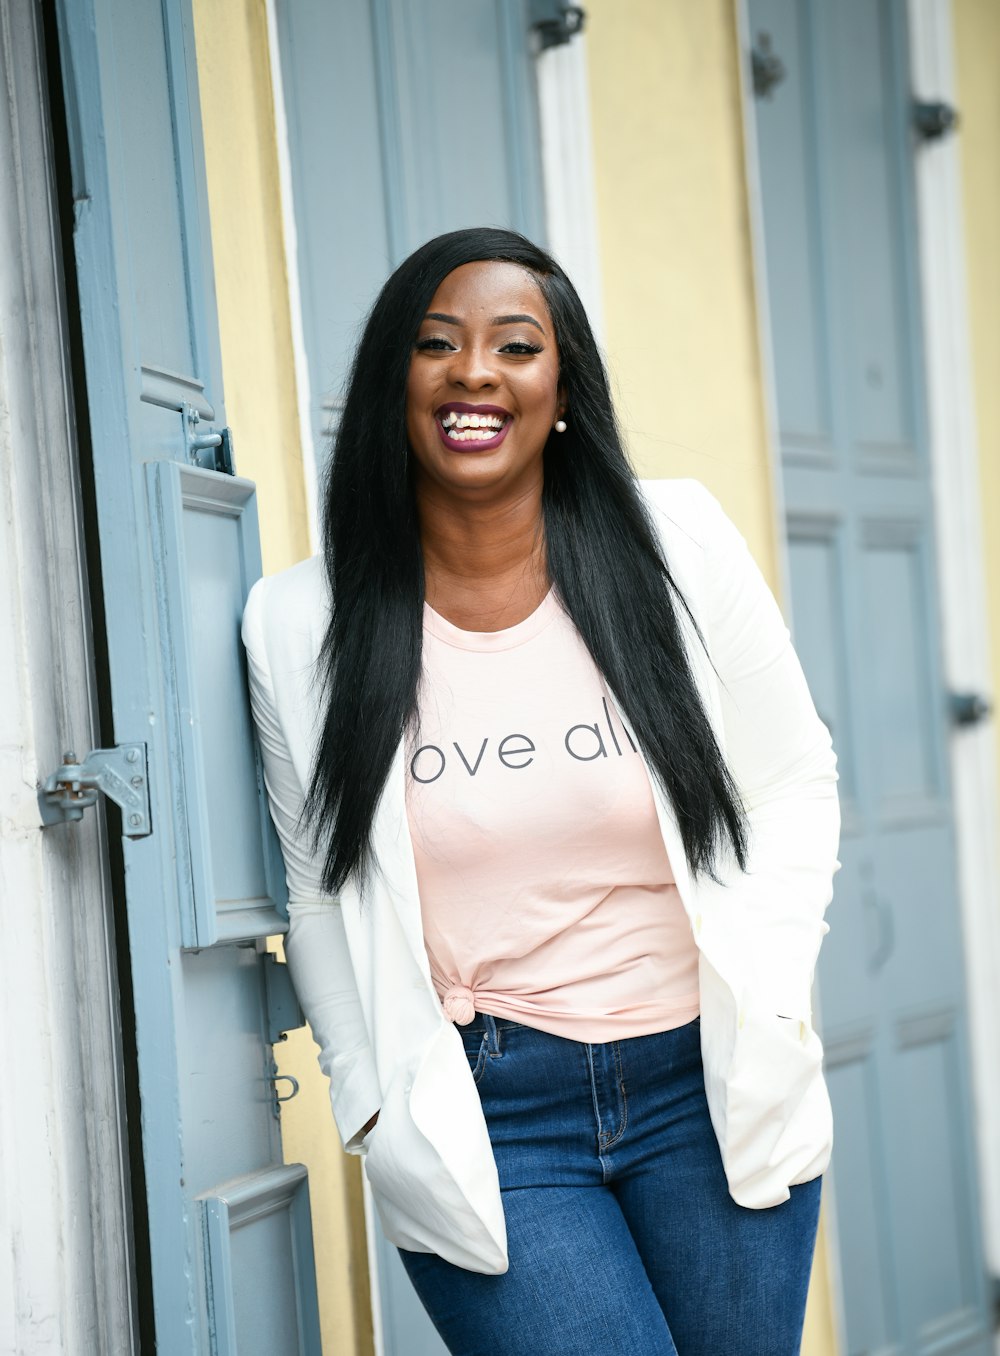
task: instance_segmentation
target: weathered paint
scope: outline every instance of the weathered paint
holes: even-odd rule
[[[272,573],[310,554],[285,259],[265,0],[194,0],[196,38],[225,391],[238,473],[257,481],[264,571]],[[327,1081],[321,1074],[309,1030],[299,1030],[275,1050],[280,1071],[298,1079],[300,1094],[281,1109],[285,1161],[306,1163],[309,1171],[324,1356],[363,1356],[373,1348],[359,1163],[341,1152],[330,1111]]]
[[[733,0],[636,0],[626,8],[612,0],[591,0],[587,7],[590,89],[607,354],[624,429],[635,464],[644,476],[695,476],[716,492],[740,527],[773,588],[778,589],[779,533],[768,432],[745,158],[736,10]],[[820,1231],[803,1347],[804,1356],[832,1356],[838,1348],[825,1228]]]
[[[996,321],[1000,300],[1000,255],[996,249],[1000,233],[1000,84],[996,77],[1000,53],[1000,9],[993,0],[952,0],[953,28],[958,96],[968,299],[981,485],[982,530],[994,695],[1000,691],[1000,333]]]

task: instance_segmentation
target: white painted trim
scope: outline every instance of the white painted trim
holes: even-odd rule
[[[35,785],[59,764],[67,746],[84,755],[96,742],[88,593],[84,573],[72,405],[67,368],[60,243],[55,211],[45,69],[38,6],[0,0],[0,580],[0,1029],[4,1034],[4,1087],[0,1102],[0,1351],[75,1356],[135,1350],[126,1155],[111,905],[105,866],[103,815],[94,809],[76,824],[42,830]]]
[[[272,99],[278,163],[284,247],[301,453],[305,488],[310,552],[319,550],[319,517],[318,450],[314,445],[311,415],[311,388],[302,314],[300,278],[298,263],[298,243],[288,129],[275,4],[277,0],[265,0]]]
[[[765,427],[776,539],[778,591],[783,611],[794,639],[794,624],[779,423],[777,387],[766,259],[763,194],[756,124],[756,103],[750,74],[753,39],[747,0],[736,0],[737,41],[747,199]],[[845,1351],[846,1315],[840,1258],[839,1234],[834,1184],[836,1168],[833,1163],[824,1176],[823,1215],[835,1332],[831,1335],[837,1352]],[[822,994],[817,980],[814,993],[814,1009],[821,1024]]]
[[[965,262],[959,133],[919,148],[915,156],[926,382],[937,538],[944,666],[949,689],[989,693],[991,680],[980,506],[980,483]],[[1000,862],[996,848],[1000,811],[996,774],[996,726],[993,720],[954,734],[950,750],[969,1001],[970,1033],[979,1163],[979,1194],[988,1266],[1000,1276],[1000,1080],[995,1076],[1000,1060],[1000,915]],[[912,84],[916,96],[956,103],[951,0],[908,0]]]
[[[377,1233],[379,1227],[376,1210],[367,1177],[362,1167],[362,1180],[371,1308],[373,1335],[373,1356],[384,1356],[385,1351],[381,1288]]]
[[[582,299],[599,345],[604,344],[604,317],[591,132],[589,90],[585,35],[578,35],[567,43],[541,51],[536,65],[546,221],[549,249],[566,271]]]

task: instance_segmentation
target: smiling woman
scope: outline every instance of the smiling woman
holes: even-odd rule
[[[412,355],[406,389],[407,433],[414,460],[414,486],[422,524],[426,600],[467,630],[495,630],[521,620],[537,606],[549,586],[538,516],[543,484],[543,452],[555,422],[566,410],[559,382],[559,353],[549,309],[536,278],[522,266],[505,261],[475,261],[454,269],[440,283],[422,320]]]
[[[333,1111],[346,1150],[362,1154],[382,1226],[451,1353],[500,1355],[792,1356],[799,1346],[823,1171],[830,1157],[830,1112],[808,997],[834,876],[839,825],[835,759],[776,604],[736,529],[697,481],[671,481],[644,492],[623,453],[603,367],[579,298],[557,263],[519,235],[486,229],[453,232],[421,247],[386,282],[362,334],[325,494],[323,556],[254,586],[244,619],[253,706],[290,889],[287,960],[331,1083]]]

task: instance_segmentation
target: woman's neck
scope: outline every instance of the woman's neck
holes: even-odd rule
[[[417,498],[424,563],[426,601],[452,624],[469,631],[497,631],[516,625],[534,611],[551,587],[546,563],[540,485],[502,502],[476,503],[447,497],[431,489],[418,492]]]

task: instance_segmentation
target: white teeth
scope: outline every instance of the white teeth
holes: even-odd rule
[[[470,436],[480,439],[492,437],[503,428],[506,421],[505,416],[490,414],[464,413],[460,414],[451,411],[441,418],[441,424],[450,437],[463,441]]]
[[[448,436],[453,440],[462,441],[484,441],[489,440],[496,436],[496,431],[492,429],[476,429],[470,428],[451,431]]]

